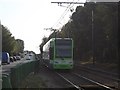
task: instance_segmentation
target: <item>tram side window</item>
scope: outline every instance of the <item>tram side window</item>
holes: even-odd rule
[[[54,56],[54,48],[52,47],[50,47],[50,59],[53,60]]]

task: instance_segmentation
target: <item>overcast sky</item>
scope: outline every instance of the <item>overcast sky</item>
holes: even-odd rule
[[[41,52],[39,50],[39,45],[41,44],[43,36],[49,36],[51,32],[48,30],[49,31],[44,30],[44,28],[48,28],[52,27],[56,29],[62,27],[62,24],[67,22],[72,13],[69,11],[68,10],[67,14],[58,25],[55,25],[56,23],[59,19],[66,9],[66,7],[61,7],[57,5],[59,4],[51,4],[51,2],[56,1],[63,1],[61,0],[0,0],[0,16],[1,24],[2,24],[8,28],[12,34],[16,39],[22,39],[24,41],[25,45],[25,50],[32,50],[37,53]],[[86,0],[81,1],[79,0],[65,0],[67,1],[76,1],[83,2]],[[69,5],[65,5],[63,6],[67,6]]]
[[[68,4],[62,4],[65,6],[58,6],[58,4],[51,4],[51,2],[60,1],[66,1],[85,2],[86,0],[4,0],[0,0],[0,18],[1,24],[2,24],[8,28],[12,34],[16,39],[21,39],[24,41],[25,45],[25,50],[32,50],[37,53],[41,52],[39,50],[39,45],[41,44],[43,36],[49,36],[51,32],[49,30],[47,31],[43,29],[45,28],[49,28],[54,27],[52,28],[58,29],[69,20],[69,18],[72,14],[73,13],[69,10],[62,21],[56,25],[56,23],[64,12],[65,11]],[[102,1],[100,0],[88,0],[86,1]],[[108,1],[116,1],[114,0],[105,0]],[[74,5],[74,10],[76,7],[76,5]],[[120,0],[115,0],[118,1]]]

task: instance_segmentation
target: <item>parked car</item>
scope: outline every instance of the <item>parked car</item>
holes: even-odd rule
[[[20,56],[16,56],[16,60],[21,60],[21,57]]]
[[[0,67],[2,64],[1,63],[1,59],[0,62]]]
[[[31,59],[29,55],[27,55],[26,58],[26,60],[30,60]]]
[[[0,67],[2,63],[2,53],[0,51]]]
[[[29,56],[32,56],[32,54],[29,54]]]
[[[17,60],[15,55],[14,57],[13,55],[13,60],[16,61]]]
[[[14,62],[14,59],[11,55],[10,58],[10,62]]]
[[[5,63],[10,64],[10,60],[9,53],[6,52],[2,52],[2,64]]]

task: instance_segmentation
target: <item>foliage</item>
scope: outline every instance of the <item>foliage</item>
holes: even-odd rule
[[[2,25],[2,52],[7,52],[11,54],[11,55],[19,53],[23,51],[24,49],[24,41],[19,39],[17,41],[14,37],[13,35],[12,37],[12,33],[8,30],[8,28]],[[22,42],[22,43],[21,45],[18,41]]]
[[[40,52],[43,53],[43,47],[48,40],[48,38],[47,37],[43,37],[42,42],[39,46],[40,48]]]
[[[74,42],[74,59],[77,60],[90,60],[91,57],[93,57],[93,49],[94,51],[94,56],[96,61],[99,62],[117,62],[117,33],[118,21],[117,23],[118,15],[117,17],[118,10],[117,3],[87,3],[83,6],[79,6],[77,7],[75,12],[72,14],[71,18],[68,23],[63,26],[60,32],[57,32],[56,37],[68,37],[73,38]],[[52,38],[50,37],[55,37],[54,33],[50,35],[48,39]],[[93,15],[92,13],[93,11]],[[94,45],[94,49],[93,47]]]

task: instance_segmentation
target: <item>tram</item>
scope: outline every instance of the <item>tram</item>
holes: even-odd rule
[[[43,47],[43,52],[42,56],[44,61],[48,64],[48,66],[54,69],[73,69],[73,39],[71,38],[53,38],[49,40]]]

